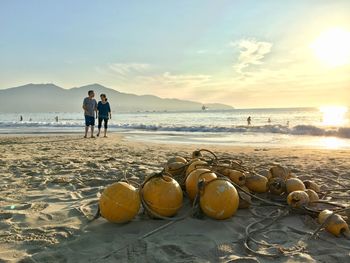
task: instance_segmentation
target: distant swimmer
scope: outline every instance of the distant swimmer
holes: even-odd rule
[[[58,122],[59,119],[57,115],[55,118],[56,123],[57,122]]]
[[[247,119],[247,124],[250,125],[251,125],[251,119],[250,115]]]
[[[32,118],[30,118],[29,121],[32,121]]]
[[[290,122],[288,121],[287,120],[286,126],[289,127]]]
[[[20,119],[20,121],[23,121],[23,116],[21,114]]]
[[[271,123],[271,118],[268,118],[268,123]]]

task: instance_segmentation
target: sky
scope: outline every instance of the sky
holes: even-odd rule
[[[267,0],[263,1],[255,0],[191,0],[107,1],[59,0],[0,0],[0,90],[30,83],[53,83],[64,88],[70,88],[95,83],[123,92],[138,94],[152,94],[162,97],[186,99],[207,103],[216,102],[228,104],[238,108],[323,106],[328,105],[350,105],[350,1],[346,0]]]

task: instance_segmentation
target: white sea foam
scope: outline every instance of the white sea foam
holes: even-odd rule
[[[178,125],[168,124],[170,125],[142,124],[135,123],[131,124],[126,123],[122,124],[112,124],[108,127],[113,130],[138,130],[154,132],[158,131],[186,133],[194,133],[198,132],[205,133],[266,133],[300,135],[323,136],[329,136],[345,138],[350,138],[350,127],[316,127],[318,126],[300,124],[293,127],[289,127],[282,125],[271,125],[249,126],[242,125],[225,127],[226,126],[196,125]],[[27,130],[31,128],[36,128],[62,130],[77,129],[83,127],[83,122],[70,121],[54,122],[0,122],[0,131],[12,129]]]

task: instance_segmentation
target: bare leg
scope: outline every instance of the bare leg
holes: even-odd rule
[[[91,126],[91,138],[94,138],[94,133],[93,135],[94,131],[94,126]]]
[[[107,127],[108,119],[105,119],[104,122],[104,137],[108,137],[106,136],[107,130],[108,125]]]
[[[100,130],[102,129],[98,128],[97,138],[100,134]]]
[[[85,134],[84,138],[87,138],[87,134],[88,132],[89,126],[85,126]]]

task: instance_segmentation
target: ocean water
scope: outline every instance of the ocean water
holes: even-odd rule
[[[169,112],[147,112],[125,113],[113,112],[109,125],[109,130],[122,133],[135,140],[163,142],[208,144],[243,145],[262,147],[274,147],[289,146],[327,148],[350,148],[350,118],[349,113],[325,112],[315,108],[293,108],[291,109],[239,109],[223,111]],[[0,113],[0,133],[4,134],[35,133],[44,133],[83,132],[84,118],[83,113],[71,113],[51,112],[49,113]],[[251,125],[247,124],[247,116],[251,116]],[[23,115],[23,121],[18,120]],[[54,119],[58,115],[58,122]]]

